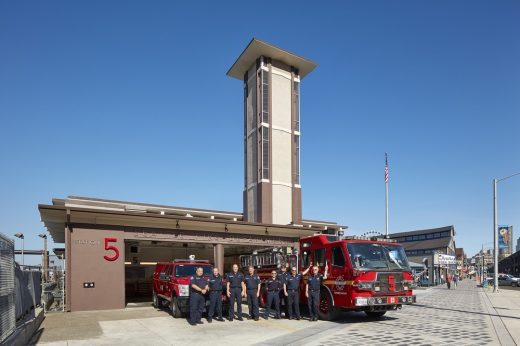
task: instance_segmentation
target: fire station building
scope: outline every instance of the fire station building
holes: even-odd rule
[[[65,245],[65,302],[67,311],[73,311],[124,308],[128,302],[144,297],[151,299],[153,270],[156,262],[185,258],[193,254],[199,259],[207,259],[223,272],[243,254],[249,254],[256,249],[289,247],[297,249],[299,238],[319,233],[333,233],[347,227],[331,222],[303,219],[300,178],[300,83],[316,66],[313,62],[254,38],[226,74],[243,82],[244,98],[244,173],[243,212],[233,212],[148,204],[72,196],[53,199],[51,204],[39,204],[41,219],[54,241]]]

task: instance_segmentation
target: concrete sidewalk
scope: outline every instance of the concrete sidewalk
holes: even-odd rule
[[[512,344],[516,345],[520,343],[520,288],[505,288],[499,287],[498,293],[493,293],[493,287],[488,287],[483,289],[482,288],[485,301],[488,306],[490,314],[493,316],[492,320],[498,335],[499,335],[501,344]]]

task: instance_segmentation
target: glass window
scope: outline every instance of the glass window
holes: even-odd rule
[[[310,251],[306,250],[302,252],[302,267],[305,268],[309,266],[310,262]]]
[[[211,274],[212,272],[212,267],[208,265],[193,265],[189,264],[191,265],[177,265],[175,268],[175,277],[180,277],[191,276],[195,275],[196,269],[196,268],[201,267],[203,268],[203,275],[206,276]]]
[[[413,237],[411,236],[406,236],[406,241],[412,241],[413,239]]]
[[[433,239],[434,235],[433,237],[433,234],[427,234],[427,239]]]
[[[294,128],[293,126],[294,131],[299,131],[300,129],[300,116],[299,112],[300,104],[299,106],[300,100],[299,101],[300,91],[300,83],[295,81],[294,81],[293,85],[294,93],[294,103],[295,101],[294,108],[295,112],[294,121]]]
[[[332,251],[332,265],[342,267],[345,265],[345,258],[342,251],[341,247],[334,247]]]
[[[262,179],[269,179],[269,128],[265,127],[262,127]]]
[[[347,249],[354,267],[357,269],[367,269],[410,270],[405,252],[402,246],[394,245],[385,245],[370,243],[347,243]]]
[[[314,250],[314,265],[320,266],[321,267],[325,265],[325,249],[323,248],[319,249]]]
[[[300,136],[295,135],[294,138],[295,153],[294,151],[295,158],[295,162],[294,183],[296,184],[300,184]]]
[[[269,73],[266,71],[262,70],[262,122],[267,123],[269,123]]]

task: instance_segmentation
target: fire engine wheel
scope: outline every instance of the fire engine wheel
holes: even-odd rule
[[[170,307],[172,315],[175,318],[180,318],[182,317],[182,313],[178,305],[178,301],[177,297],[173,297],[170,304]]]
[[[365,313],[368,317],[373,318],[380,318],[385,315],[386,311],[365,311]]]
[[[332,299],[329,292],[325,290],[321,290],[320,295],[319,315],[320,319],[329,321],[333,321],[339,317],[340,311],[338,308],[334,307]]]

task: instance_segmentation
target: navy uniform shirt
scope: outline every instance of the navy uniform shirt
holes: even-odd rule
[[[309,275],[307,281],[309,288],[309,290],[316,291],[320,289],[321,282],[322,282],[324,278],[322,274],[320,273],[316,274],[318,275]]]
[[[286,283],[286,279],[289,274],[287,273],[289,272],[281,272],[281,273],[277,275],[277,277],[280,281],[282,285]]]
[[[282,287],[282,283],[278,278],[278,277],[274,279],[271,277],[265,281],[267,290],[270,291],[280,291],[281,287]]]
[[[211,291],[222,291],[223,287],[223,280],[221,275],[220,274],[216,276],[213,274],[211,274],[209,278],[209,287]]]
[[[230,284],[230,287],[233,288],[240,288],[242,287],[241,284],[244,278],[243,274],[241,272],[237,272],[237,273],[232,272],[227,274],[227,279]]]
[[[299,284],[301,280],[302,276],[301,273],[299,273],[293,276],[292,274],[287,275],[286,280],[287,289],[290,290],[295,290],[299,288]]]
[[[260,279],[257,274],[249,275],[251,274],[246,274],[244,278],[244,282],[247,290],[252,290],[257,289],[259,284],[260,284]]]
[[[202,276],[192,276],[190,279],[190,291],[193,292],[200,294],[202,294],[202,293],[192,288],[192,285],[195,285],[201,289],[204,289],[208,283],[208,281]]]

